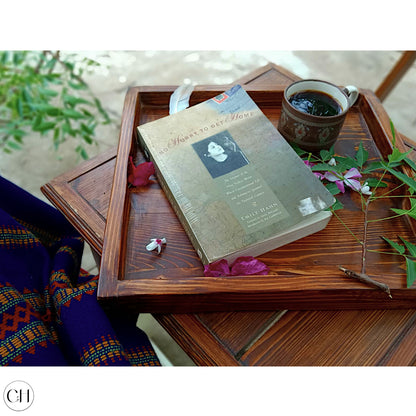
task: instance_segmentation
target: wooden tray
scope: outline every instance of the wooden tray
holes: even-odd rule
[[[368,254],[367,273],[391,288],[392,300],[383,292],[351,279],[338,270],[339,265],[359,271],[361,267],[361,247],[334,217],[325,230],[265,254],[259,258],[271,268],[269,276],[204,277],[202,265],[156,180],[146,188],[134,189],[127,186],[128,158],[133,156],[137,164],[144,159],[136,147],[136,126],[167,115],[169,99],[174,87],[134,87],[127,93],[123,112],[121,130],[105,233],[98,292],[98,298],[104,303],[128,306],[139,312],[183,313],[209,311],[292,309],[346,309],[411,308],[416,306],[416,288],[406,289],[406,274],[401,261],[394,256],[375,253]],[[336,147],[336,154],[353,156],[361,140],[373,160],[391,153],[391,135],[389,119],[377,98],[369,91],[361,90],[359,99],[349,112]],[[414,234],[407,218],[402,217],[397,220],[373,223],[367,243],[371,249],[387,251],[388,247],[379,236],[383,235],[393,239],[398,235],[410,241],[414,241]],[[283,86],[271,85],[267,87],[246,86],[246,90],[276,127],[280,116]],[[358,234],[363,227],[358,193],[347,193],[341,197],[346,208],[338,212],[343,220]],[[225,91],[228,86],[196,88],[191,98],[191,106]],[[145,250],[146,244],[154,237],[166,237],[168,242],[160,256]],[[390,208],[401,203],[395,198],[373,206],[378,216],[388,216]],[[404,149],[404,145],[397,137],[398,145]]]

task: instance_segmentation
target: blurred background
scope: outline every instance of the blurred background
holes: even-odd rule
[[[302,50],[286,51],[179,50],[107,51],[60,51],[60,59],[70,62],[74,81],[79,76],[88,87],[88,95],[99,100],[102,110],[109,117],[110,123],[94,125],[94,138],[83,141],[83,152],[79,150],[79,139],[70,137],[57,143],[54,130],[30,131],[16,140],[8,149],[9,153],[0,150],[0,174],[45,201],[40,187],[62,173],[72,169],[86,158],[91,158],[117,144],[124,99],[127,89],[132,86],[163,85],[177,86],[183,83],[192,83],[196,85],[213,84],[228,84],[258,68],[272,62],[285,68],[302,78],[319,78],[340,85],[352,85],[375,91],[403,53],[398,50],[352,51],[324,51]],[[415,101],[416,81],[416,64],[413,64],[390,94],[384,99],[383,104],[397,130],[416,142],[416,105]],[[159,352],[165,365],[193,365],[190,361],[150,315],[144,314],[139,318],[139,324],[149,335]],[[98,272],[87,246],[83,266],[92,273]],[[72,97],[85,97],[85,89],[78,94],[75,85]],[[17,104],[17,112],[22,111]],[[72,114],[76,122],[77,114]],[[62,88],[56,84],[54,89]]]
[[[82,78],[88,85],[93,95],[98,98],[111,119],[111,123],[97,126],[95,130],[95,142],[90,145],[83,143],[88,157],[92,157],[117,144],[124,99],[127,89],[132,86],[153,85],[168,85],[175,86],[183,83],[206,84],[228,84],[257,68],[271,62],[284,67],[302,78],[319,78],[341,85],[353,84],[361,88],[375,90],[400,57],[402,51],[187,51],[62,51],[61,56],[70,55],[75,67],[84,68]],[[43,135],[38,132],[30,132],[20,145],[21,149],[8,154],[0,151],[0,172],[4,176],[41,198],[40,186],[75,166],[83,160],[75,150],[80,143],[69,136],[56,150],[52,139],[53,130]],[[397,130],[416,141],[416,103],[414,98],[416,89],[416,64],[413,65],[383,102],[385,108]],[[86,67],[85,58],[95,61],[98,65]]]

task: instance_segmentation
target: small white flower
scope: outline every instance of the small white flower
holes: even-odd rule
[[[155,238],[154,238],[152,239],[151,239],[149,244],[146,246],[146,250],[151,251],[157,249],[157,254],[160,254],[162,248],[162,244],[166,244],[166,238],[159,239]]]
[[[371,193],[370,188],[367,182],[365,182],[361,187],[360,191],[361,191],[362,194],[368,195],[372,195],[372,191]]]
[[[336,161],[334,157],[333,157],[329,160],[328,164],[331,166],[336,166]]]

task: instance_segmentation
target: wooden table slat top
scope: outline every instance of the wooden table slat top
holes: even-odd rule
[[[154,314],[155,318],[198,365],[220,365],[224,366],[245,365],[303,365],[311,366],[318,365],[344,366],[367,365],[414,365],[416,352],[415,342],[416,332],[416,310],[410,309],[395,310],[378,310],[298,311],[220,312],[189,314]],[[65,215],[97,253],[101,253],[107,212],[116,157],[116,148],[82,164],[72,171],[53,180],[42,188],[43,192]],[[253,86],[278,85],[287,84],[299,78],[272,63],[257,70],[237,82]]]

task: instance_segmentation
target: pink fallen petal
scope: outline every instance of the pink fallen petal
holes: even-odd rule
[[[217,261],[207,265],[205,265],[204,270],[204,276],[209,277],[218,277],[229,276],[230,274],[230,269],[227,260],[223,259],[218,261]]]
[[[249,275],[267,275],[269,272],[269,268],[265,264],[251,256],[243,256],[238,258],[237,258],[231,266],[231,275],[235,276],[242,275],[240,276]]]
[[[344,183],[351,188],[356,191],[360,191],[361,189],[361,185],[359,181],[354,179],[346,179],[345,178]]]
[[[340,177],[334,174],[333,172],[328,171],[324,173],[324,178],[331,182],[335,182],[340,180]]]
[[[143,162],[136,166],[134,164],[131,156],[129,159],[130,168],[130,172],[128,176],[128,183],[134,186],[144,186],[148,185],[150,181],[149,178],[150,176],[155,174],[154,166],[152,162]]]
[[[351,168],[344,174],[344,178],[347,179],[356,178],[360,178],[362,176],[358,170],[357,168]]]
[[[336,183],[336,185],[341,192],[344,193],[345,193],[345,189],[343,181],[339,180],[338,180],[334,183]]]

